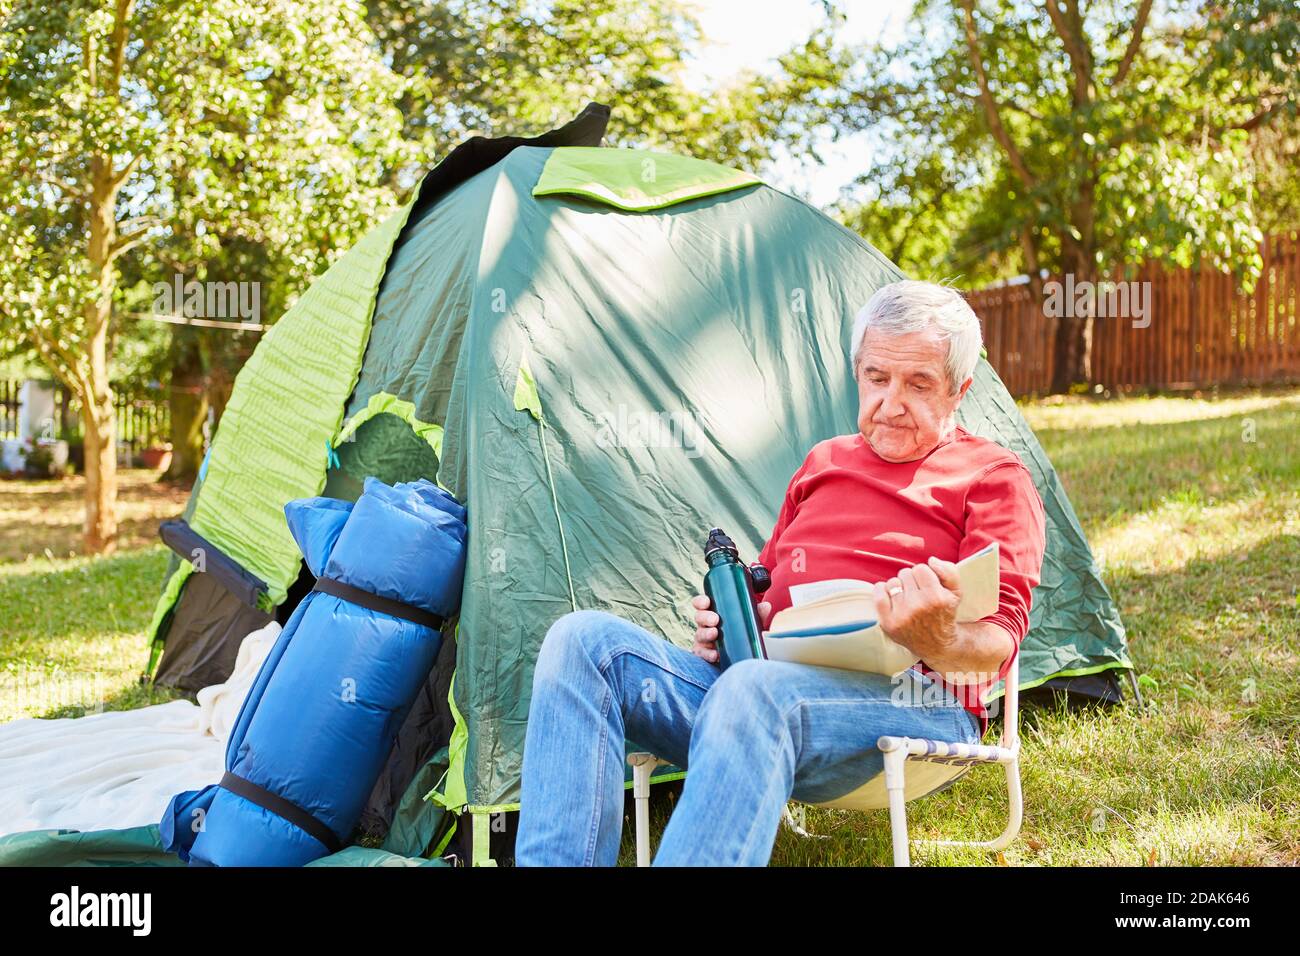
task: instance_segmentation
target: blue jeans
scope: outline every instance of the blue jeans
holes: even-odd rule
[[[770,661],[740,661],[722,673],[712,664],[630,622],[603,611],[578,611],[561,617],[547,632],[535,669],[522,769],[522,791],[515,863],[521,866],[610,866],[616,864],[621,838],[625,773],[625,740],[689,770],[681,797],[661,839],[654,865],[766,865],[787,800],[822,803],[845,795],[883,771],[883,757],[874,744],[882,734],[979,743],[979,721],[938,686],[923,695],[882,675]],[[904,678],[927,685],[932,680],[909,670]]]

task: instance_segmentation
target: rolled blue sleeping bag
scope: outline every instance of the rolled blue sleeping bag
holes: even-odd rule
[[[356,504],[321,497],[291,501],[285,509],[289,527],[318,583],[297,608],[258,673],[231,732],[226,753],[226,774],[221,783],[174,796],[159,826],[164,847],[192,864],[226,866],[299,866],[340,849],[352,833],[415,696],[430,674],[441,642],[440,622],[458,612],[463,582],[467,531],[464,508],[439,487],[425,480],[391,486],[369,477]]]

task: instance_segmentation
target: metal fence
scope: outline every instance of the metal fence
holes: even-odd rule
[[[166,442],[170,435],[170,412],[163,390],[123,386],[114,386],[114,397],[117,419],[118,446],[122,453],[135,457],[146,448]],[[55,408],[50,437],[63,439],[74,445],[83,442],[83,431],[77,402],[64,386],[55,384],[54,388]],[[19,425],[19,398],[22,381],[0,380],[0,439],[17,438]]]

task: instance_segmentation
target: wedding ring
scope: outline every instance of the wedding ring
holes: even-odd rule
[[[903,593],[903,588],[899,587],[895,587],[888,590],[887,594],[891,597],[897,594]]]

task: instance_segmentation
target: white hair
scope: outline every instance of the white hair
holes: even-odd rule
[[[961,294],[953,288],[924,281],[903,280],[879,288],[855,317],[850,350],[853,368],[857,369],[861,357],[859,353],[867,330],[871,329],[893,335],[902,335],[936,328],[949,348],[945,364],[951,392],[956,393],[963,382],[972,376],[981,352],[982,340],[979,319]]]

